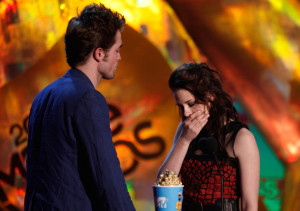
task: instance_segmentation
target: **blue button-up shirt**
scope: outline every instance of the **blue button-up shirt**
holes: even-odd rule
[[[29,118],[29,130],[27,158],[27,184],[25,202],[25,210],[65,210],[72,211],[107,210],[128,211],[135,210],[126,187],[124,178],[112,139],[112,135],[110,127],[109,112],[106,100],[101,93],[96,90],[87,76],[79,70],[71,69],[65,75],[48,86],[39,93],[33,102]]]

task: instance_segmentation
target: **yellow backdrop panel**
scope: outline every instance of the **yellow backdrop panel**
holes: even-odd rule
[[[165,157],[171,146],[175,130],[179,121],[177,110],[167,83],[171,70],[165,60],[157,49],[139,33],[127,26],[123,33],[123,46],[121,50],[122,59],[117,70],[115,79],[107,81],[103,80],[97,88],[106,98],[110,108],[111,128],[113,132],[113,138],[123,171],[127,179],[129,191],[138,210],[152,209],[152,187],[158,169]],[[16,77],[0,89],[0,102],[2,106],[0,110],[0,145],[1,151],[0,156],[0,208],[14,207],[22,210],[24,200],[26,181],[26,171],[25,166],[27,142],[27,124],[30,107],[33,100],[37,93],[50,83],[63,75],[69,68],[65,61],[64,42],[61,40],[38,62],[22,74]]]

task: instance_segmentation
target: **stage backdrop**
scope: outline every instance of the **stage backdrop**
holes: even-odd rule
[[[115,79],[111,81],[103,81],[98,88],[107,98],[110,108],[111,125],[114,141],[134,204],[138,210],[153,210],[151,187],[158,169],[171,145],[172,135],[179,120],[176,109],[166,85],[167,77],[171,70],[184,62],[193,61],[207,61],[219,68],[225,80],[225,87],[235,99],[235,105],[255,135],[261,155],[261,176],[259,210],[280,211],[283,196],[283,210],[299,210],[299,162],[293,162],[299,155],[299,139],[285,129],[291,128],[284,118],[278,118],[279,112],[273,112],[274,115],[266,115],[281,105],[288,105],[289,95],[286,83],[282,84],[293,72],[293,79],[299,78],[298,44],[295,40],[299,23],[299,3],[293,0],[274,1],[269,0],[261,1],[224,0],[216,1],[204,0],[200,1],[170,1],[173,9],[163,0],[100,0],[107,6],[125,15],[127,23],[136,33],[129,28],[123,34],[122,60]],[[0,210],[22,210],[25,191],[26,179],[25,161],[26,157],[28,113],[34,96],[44,87],[54,80],[62,76],[67,69],[62,38],[68,21],[73,16],[92,0],[52,0],[48,1],[36,0],[0,0],[0,178]],[[255,62],[245,59],[249,52],[259,61],[262,73],[257,76],[257,68],[249,69]],[[299,104],[299,85],[296,81],[291,88],[291,99]],[[262,78],[273,81],[278,87],[267,88],[266,84],[256,82]],[[284,93],[284,98],[278,101],[270,91]],[[299,119],[299,113],[294,106],[286,110]],[[266,108],[258,105],[266,102],[273,105]],[[264,98],[260,98],[253,94],[264,94]],[[196,48],[190,34],[198,45]],[[172,3],[181,2],[180,7]],[[278,27],[277,20],[284,25]],[[281,74],[272,75],[274,70]],[[200,55],[198,48],[205,53]],[[193,6],[193,2],[202,5]],[[249,101],[241,100],[245,96]],[[291,19],[294,23],[284,21]],[[195,34],[191,28],[200,33]],[[272,56],[275,50],[277,57]],[[284,36],[291,41],[286,42]],[[233,69],[238,72],[232,74]],[[242,65],[237,68],[236,64]]]
[[[184,62],[198,61],[202,60],[199,52],[168,4],[162,0],[148,1],[113,1],[105,0],[100,2],[125,15],[127,24],[123,33],[123,46],[121,50],[122,60],[119,64],[115,79],[110,81],[103,80],[97,88],[106,98],[109,105],[113,139],[133,202],[137,210],[154,210],[152,187],[158,169],[170,148],[179,119],[177,109],[167,85],[168,76],[173,68]],[[28,117],[31,104],[37,93],[50,83],[63,75],[69,68],[65,61],[63,37],[68,20],[85,6],[94,1],[58,0],[44,1],[40,0],[12,1],[0,1],[0,136],[0,210],[23,210],[26,182],[26,155],[28,128]]]
[[[168,76],[171,71],[169,66],[156,48],[141,35],[126,25],[123,35],[124,46],[121,51],[122,59],[117,70],[115,79],[107,81],[103,80],[97,88],[106,97],[110,110],[111,126],[113,134],[113,138],[123,171],[128,181],[128,187],[137,206],[151,207],[152,188],[158,168],[163,161],[170,146],[179,120],[175,104],[167,85]],[[1,150],[0,157],[1,167],[0,178],[1,182],[0,195],[2,203],[21,209],[23,205],[24,193],[26,181],[25,174],[25,164],[28,130],[27,125],[29,110],[32,102],[37,93],[48,84],[63,75],[69,67],[65,62],[64,45],[62,38],[42,59],[21,75],[12,80],[0,90],[0,96],[2,107],[0,115],[0,146]]]

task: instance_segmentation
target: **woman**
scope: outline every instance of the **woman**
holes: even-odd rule
[[[196,210],[201,210],[205,211],[210,210],[229,210],[256,211],[258,207],[259,173],[260,163],[259,153],[254,136],[249,130],[247,126],[239,121],[237,112],[233,105],[231,97],[223,90],[221,82],[216,76],[219,76],[218,72],[209,68],[208,64],[202,63],[186,63],[173,71],[169,79],[169,86],[172,91],[174,98],[179,109],[182,120],[178,127],[174,138],[173,145],[166,159],[158,172],[158,176],[166,170],[173,171],[180,175],[184,186],[183,211]],[[217,144],[215,150],[213,144],[212,140],[217,140]]]

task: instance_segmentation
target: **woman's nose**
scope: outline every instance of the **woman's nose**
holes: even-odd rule
[[[191,114],[191,110],[186,108],[184,108],[184,112],[183,113],[184,117],[186,117],[186,118]]]

